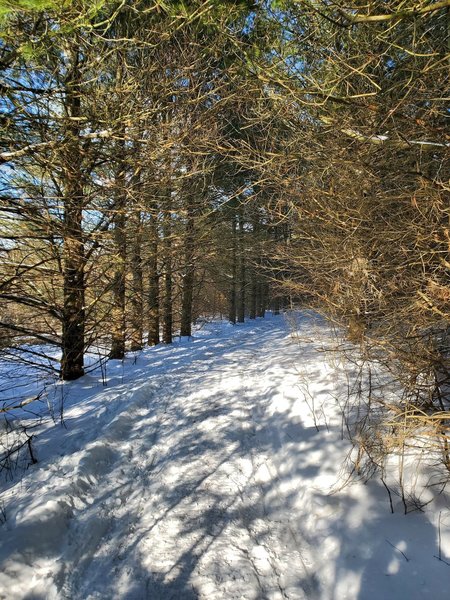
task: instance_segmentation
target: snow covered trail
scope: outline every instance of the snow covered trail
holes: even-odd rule
[[[0,598],[38,600],[176,600],[291,600],[396,599],[447,598],[450,567],[436,560],[436,531],[424,515],[389,515],[386,496],[379,483],[352,486],[335,495],[328,494],[338,479],[341,463],[348,448],[340,435],[341,422],[333,397],[336,387],[331,370],[310,344],[297,345],[290,337],[283,317],[270,317],[233,328],[215,323],[198,332],[193,340],[147,350],[123,368],[118,362],[109,388],[101,388],[89,377],[64,387],[67,393],[66,428],[48,427],[40,434],[37,447],[39,461],[5,491],[6,523],[2,526],[0,556]],[[298,383],[306,373],[308,395]],[[305,316],[303,328],[312,326]]]

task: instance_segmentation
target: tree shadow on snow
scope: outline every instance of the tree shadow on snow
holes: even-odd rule
[[[54,513],[63,520],[44,550],[31,528],[38,527],[42,515],[30,515],[19,534],[24,543],[17,550],[32,568],[41,555],[59,560],[63,566],[53,579],[61,599],[106,598],[125,600],[168,600],[223,599],[268,600],[277,594],[292,599],[340,600],[344,597],[361,600],[401,598],[419,599],[418,591],[426,592],[423,577],[425,567],[442,580],[442,565],[434,558],[421,565],[413,544],[426,545],[427,554],[437,554],[435,529],[419,515],[406,517],[416,524],[407,540],[396,515],[389,515],[385,489],[376,481],[367,484],[365,498],[345,492],[328,495],[318,485],[317,476],[336,478],[336,454],[343,457],[347,443],[339,439],[339,425],[307,426],[288,409],[272,411],[272,404],[283,382],[286,366],[260,354],[256,365],[251,366],[256,340],[218,340],[214,348],[221,353],[211,355],[211,345],[205,342],[193,357],[188,347],[162,348],[151,355],[165,358],[164,374],[149,371],[148,381],[133,391],[126,382],[104,393],[110,415],[96,430],[91,421],[100,405],[98,397],[72,433],[81,435],[77,445],[70,445],[71,453],[82,452],[83,460],[51,492],[59,504]],[[254,375],[270,367],[274,370],[267,388],[258,393],[242,388],[241,398],[225,387],[249,367]],[[57,463],[49,435],[41,441],[46,466]],[[0,568],[8,561],[8,552],[0,549]],[[272,332],[258,334],[261,348]],[[120,456],[119,448],[130,447],[130,455]],[[45,599],[38,591],[27,600]],[[327,572],[326,588],[318,575]],[[137,365],[137,372],[150,367]],[[240,356],[232,353],[239,346]]]

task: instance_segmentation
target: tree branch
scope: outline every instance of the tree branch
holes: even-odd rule
[[[56,146],[62,142],[62,140],[50,140],[52,141],[41,142],[33,144],[30,144],[20,149],[0,153],[0,165],[9,162],[14,159],[19,158],[27,154],[32,154],[42,149]],[[83,134],[79,135],[83,139],[103,139],[112,137],[113,133],[110,129],[101,131]]]
[[[354,24],[376,22],[381,22],[395,20],[401,20],[420,16],[450,7],[450,0],[442,0],[423,7],[413,7],[413,8],[387,14],[370,15],[352,14],[341,8],[337,8],[338,11],[345,19]]]
[[[62,345],[58,342],[53,339],[39,333],[34,332],[22,327],[5,322],[0,321],[0,327],[21,333],[30,337],[35,338],[48,344],[60,347]]]

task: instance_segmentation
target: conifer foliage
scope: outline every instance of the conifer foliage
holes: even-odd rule
[[[84,355],[90,348],[120,360],[127,350],[172,341],[174,333],[190,337],[192,324],[199,316],[225,315],[232,323],[263,316],[269,306],[276,312],[288,305],[308,305],[332,318],[364,352],[365,358],[381,360],[405,391],[401,404],[391,408],[410,422],[429,420],[448,463],[450,244],[447,111],[449,0],[329,2],[325,0],[222,1],[82,1],[25,0],[0,4],[1,163],[0,220],[0,343],[3,356],[37,363],[68,381],[85,373]]]

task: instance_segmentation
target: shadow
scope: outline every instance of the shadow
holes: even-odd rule
[[[22,485],[28,492],[9,499],[10,528],[3,528],[0,552],[0,593],[9,589],[8,600],[56,598],[67,599],[175,600],[216,599],[272,600],[276,598],[323,600],[397,598],[419,600],[432,580],[444,582],[443,565],[434,559],[420,563],[424,556],[437,554],[435,530],[422,515],[408,515],[409,537],[405,537],[404,516],[389,514],[386,493],[381,483],[357,484],[334,494],[329,493],[338,479],[340,465],[348,450],[348,443],[342,439],[340,418],[314,419],[296,387],[298,361],[316,372],[311,395],[330,398],[335,390],[327,372],[315,367],[318,358],[312,345],[300,347],[288,338],[281,318],[269,322],[251,323],[218,338],[200,337],[182,345],[148,350],[124,375],[124,382],[90,395],[79,412],[76,401],[58,440],[50,428],[40,434],[38,453],[41,462],[23,476]],[[409,594],[397,595],[402,584]],[[441,598],[438,590],[433,589],[433,598]]]

